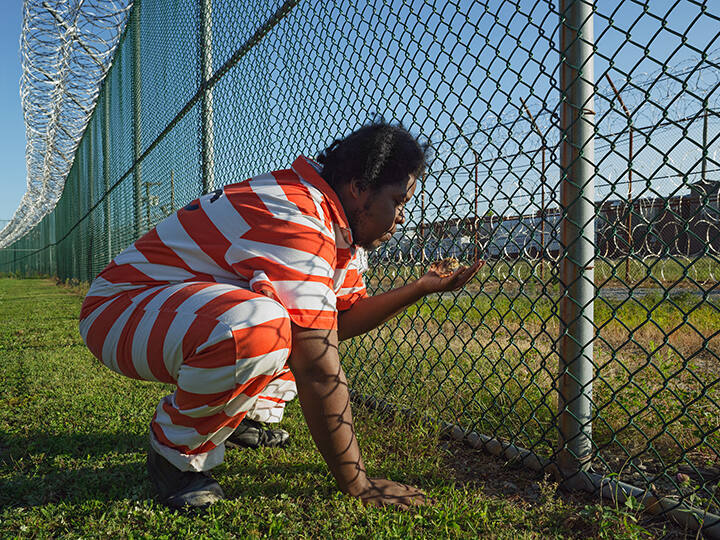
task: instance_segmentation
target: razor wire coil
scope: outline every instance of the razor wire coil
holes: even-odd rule
[[[74,0],[70,2],[55,0],[25,0],[23,10],[23,26],[21,34],[22,74],[20,84],[20,92],[26,131],[27,189],[12,219],[0,232],[0,247],[5,247],[22,237],[54,208],[61,195],[77,149],[95,105],[104,76],[109,68],[128,13],[132,6],[131,0]]]

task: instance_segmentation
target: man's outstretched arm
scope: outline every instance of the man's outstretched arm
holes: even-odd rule
[[[364,333],[375,328],[409,306],[428,294],[455,290],[461,288],[473,277],[484,261],[478,261],[469,267],[462,267],[448,277],[441,277],[433,272],[428,272],[419,279],[408,284],[384,293],[359,299],[349,310],[340,312],[338,316],[338,336],[341,341]]]
[[[295,378],[302,410],[314,441],[343,492],[359,498],[368,504],[404,507],[425,503],[425,495],[418,489],[388,480],[368,478],[354,430],[347,382],[339,361],[337,332],[333,330],[318,330],[302,328],[292,324],[293,335],[292,352],[288,362]]]

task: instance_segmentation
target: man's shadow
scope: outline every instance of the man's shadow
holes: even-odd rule
[[[150,497],[149,483],[145,479],[145,455],[143,438],[123,433],[69,434],[31,432],[20,436],[0,431],[0,466],[3,472],[0,482],[0,507],[13,506],[38,506],[58,502],[77,502],[89,500],[108,501],[122,499],[141,499]]]
[[[20,436],[0,431],[0,507],[30,507],[62,502],[71,504],[92,501],[144,500],[153,499],[155,495],[147,474],[145,462],[149,443],[146,435],[126,433],[62,434],[33,432]],[[309,473],[319,477],[330,474],[322,463],[285,463],[268,461],[260,464],[245,461],[241,464],[225,463],[212,471],[229,498],[263,496],[273,498],[283,494],[292,498],[309,496],[317,492],[318,483],[297,481],[298,477]],[[228,452],[255,452],[250,449],[241,449]],[[328,487],[332,490],[333,481],[329,478]],[[293,451],[291,446],[283,451]]]

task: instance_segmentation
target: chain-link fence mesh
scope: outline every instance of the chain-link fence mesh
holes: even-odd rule
[[[136,4],[57,208],[28,235],[0,253],[1,271],[48,274],[88,281],[136,237],[204,191],[289,164],[300,153],[314,155],[337,137],[380,115],[432,139],[437,155],[408,208],[405,228],[372,255],[366,281],[371,292],[387,290],[419,276],[433,258],[455,256],[464,261],[487,260],[477,277],[464,291],[427,297],[381,328],[343,346],[344,365],[355,390],[530,450],[538,456],[562,462],[564,451],[580,465],[717,513],[720,476],[720,222],[720,89],[720,4],[692,0],[572,2],[518,0],[432,3],[395,1],[310,3],[296,1],[247,5],[223,0],[161,2],[146,0]],[[573,213],[579,200],[592,218]],[[584,84],[591,90],[590,98],[573,93]],[[579,180],[575,174],[584,167],[591,175]]]

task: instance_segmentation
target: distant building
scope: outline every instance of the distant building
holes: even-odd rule
[[[597,203],[595,226],[596,251],[601,257],[620,258],[631,254],[641,257],[663,257],[675,255],[694,256],[720,253],[720,181],[701,181],[688,185],[689,193],[681,196],[636,198],[629,202],[625,200],[608,200]],[[561,253],[560,236],[561,210],[555,207],[546,209],[544,213],[505,216],[495,215],[457,217],[426,223],[399,231],[383,246],[373,254],[373,258],[396,261],[417,262],[452,256],[469,261],[477,256],[483,258],[538,258],[543,251],[548,257],[555,258]]]

